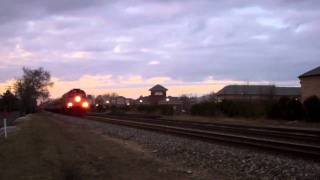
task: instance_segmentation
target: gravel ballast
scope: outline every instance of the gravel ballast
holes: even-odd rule
[[[253,149],[217,143],[210,143],[192,139],[166,134],[127,127],[88,120],[76,117],[65,116],[54,114],[53,117],[66,122],[75,124],[82,128],[88,128],[102,134],[121,139],[133,141],[152,151],[157,158],[176,163],[179,169],[202,179],[210,179],[218,174],[228,179],[320,179],[320,165],[319,161],[307,160],[290,156],[286,156],[269,152],[259,151]]]

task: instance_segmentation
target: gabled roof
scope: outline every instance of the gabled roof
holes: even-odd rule
[[[275,94],[275,95],[280,96],[299,96],[300,94],[301,88],[299,87],[276,87]]]
[[[217,93],[217,95],[269,95],[274,92],[274,90],[275,86],[271,85],[229,85],[227,86],[226,86]]]
[[[165,91],[169,90],[167,89],[161,85],[158,84],[156,85],[150,89],[148,90],[151,91]]]
[[[277,87],[273,85],[229,85],[225,87],[217,93],[218,97],[220,95],[266,95],[285,96],[299,96],[300,94],[300,87]]]
[[[320,66],[316,67],[316,68],[309,71],[299,76],[299,78],[307,77],[314,76],[320,76]]]

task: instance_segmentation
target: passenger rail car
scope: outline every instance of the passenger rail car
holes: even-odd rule
[[[87,99],[86,94],[83,90],[79,89],[73,89],[68,92],[64,94],[61,98],[55,100],[47,104],[45,107],[46,110],[54,112],[63,113],[74,115],[84,115],[89,111],[90,105],[88,100]]]

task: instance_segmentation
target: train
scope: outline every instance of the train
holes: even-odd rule
[[[72,115],[76,115],[83,116],[87,114],[90,109],[90,104],[87,98],[85,91],[84,91],[80,89],[72,89],[66,93],[60,98],[48,102],[44,105],[44,109],[48,111]]]

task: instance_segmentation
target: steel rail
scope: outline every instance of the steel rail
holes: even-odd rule
[[[300,128],[298,131],[294,129],[289,129],[283,130],[283,128],[267,128],[251,126],[247,126],[241,125],[242,126],[222,124],[212,123],[202,123],[186,121],[163,120],[161,119],[147,119],[137,118],[111,117],[111,118],[124,120],[128,120],[136,122],[143,122],[164,125],[168,125],[177,127],[181,127],[201,130],[210,131],[214,131],[226,133],[226,132],[235,134],[264,137],[288,140],[299,142],[299,141],[311,143],[316,144],[320,144],[320,131],[308,131],[310,130],[302,131]],[[102,116],[97,116],[100,117]]]
[[[89,119],[102,122],[132,127],[156,131],[181,135],[208,141],[221,141],[229,143],[235,143],[241,145],[252,146],[265,149],[280,151],[287,153],[293,153],[301,155],[299,156],[320,158],[320,146],[304,143],[297,143],[279,140],[257,137],[253,137],[242,135],[237,135],[226,133],[195,129],[166,125],[142,122],[136,122],[128,120],[91,116],[89,116],[85,119]]]

